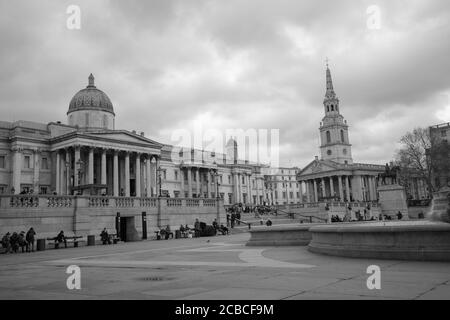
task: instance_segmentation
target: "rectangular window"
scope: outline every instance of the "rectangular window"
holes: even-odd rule
[[[221,174],[219,177],[219,183],[222,184],[223,182],[223,178]]]
[[[178,171],[176,170],[174,171],[175,175],[175,180],[178,180]]]
[[[446,137],[446,133],[447,135],[446,130],[442,130],[441,132],[441,136],[444,137]]]
[[[245,178],[246,177],[242,176],[242,184],[245,184]]]
[[[7,189],[7,186],[3,185],[0,185],[0,194],[5,194]]]
[[[163,179],[166,180],[167,178],[167,174],[166,170],[163,170]]]
[[[24,159],[23,168],[26,169],[30,169],[30,167],[31,161],[30,156],[25,156]]]
[[[0,169],[5,169],[6,165],[6,157],[4,156],[0,156]]]
[[[41,161],[41,169],[44,170],[48,170],[48,159],[46,158],[42,158]]]
[[[179,198],[180,194],[180,192],[178,191],[174,191],[174,196],[175,198]]]
[[[231,180],[232,180],[231,176],[229,174],[228,177],[228,184],[232,184]]]
[[[47,194],[48,191],[48,187],[46,186],[41,186],[40,189],[40,194]]]
[[[232,204],[232,193],[228,193],[228,203],[231,204]]]

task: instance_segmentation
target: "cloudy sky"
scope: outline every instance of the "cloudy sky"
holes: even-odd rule
[[[116,128],[144,131],[146,136],[164,143],[170,143],[173,130],[201,125],[206,129],[280,129],[280,161],[282,165],[303,167],[318,154],[318,129],[323,113],[322,103],[325,91],[325,58],[329,57],[335,90],[340,100],[341,112],[349,123],[354,161],[383,164],[392,158],[401,135],[412,128],[450,121],[450,4],[447,0],[437,1],[378,1],[220,0],[86,1],[0,0],[0,119],[5,121],[28,120],[46,123],[59,120],[65,122],[68,105],[73,95],[87,85],[87,77],[91,72],[95,75],[97,87],[106,92],[112,101],[116,112]],[[68,5],[78,5],[81,10],[81,30],[67,29]],[[373,4],[379,8],[379,25],[373,10],[367,10]]]

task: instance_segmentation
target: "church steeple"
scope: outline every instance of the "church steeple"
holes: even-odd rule
[[[327,62],[326,77],[326,92],[325,97],[328,98],[334,98],[336,95],[334,91],[331,74],[328,64]]]
[[[321,158],[324,160],[329,160],[344,164],[352,164],[351,145],[349,142],[348,126],[342,115],[340,114],[339,101],[334,90],[330,69],[327,60],[326,69],[326,90],[325,97],[323,102],[325,115],[320,126],[320,137],[321,143],[320,147],[321,151]]]
[[[331,116],[340,114],[339,113],[339,100],[336,95],[334,91],[332,79],[331,74],[331,72],[328,65],[328,61],[327,59],[326,70],[326,91],[324,99],[324,107],[325,115],[331,115]]]

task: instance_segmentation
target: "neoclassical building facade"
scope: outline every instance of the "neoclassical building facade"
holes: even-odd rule
[[[273,201],[274,195],[268,192],[268,182],[278,171],[268,170],[268,166],[239,159],[236,140],[229,139],[225,154],[188,148],[181,149],[170,145],[162,144],[147,138],[143,132],[130,131],[117,129],[114,109],[111,101],[105,93],[96,87],[94,76],[90,74],[87,87],[77,92],[71,100],[67,113],[67,123],[55,122],[45,124],[28,121],[0,122],[0,194],[17,194],[21,193],[68,195],[80,194],[87,195],[105,195],[115,197],[156,197],[160,196],[175,198],[222,198],[225,205],[237,203],[252,204],[261,204],[265,202],[279,204],[290,202],[295,203],[302,201],[302,192],[296,184],[285,197],[281,196]]]

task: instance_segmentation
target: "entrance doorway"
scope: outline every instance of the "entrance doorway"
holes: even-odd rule
[[[120,229],[119,234],[121,241],[127,242],[131,241],[135,241],[139,240],[138,233],[135,227],[135,218],[133,217],[120,217]]]
[[[136,193],[136,188],[135,184],[136,180],[134,179],[130,179],[130,195],[133,196],[137,196]]]

